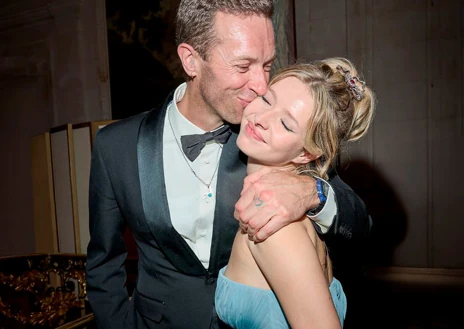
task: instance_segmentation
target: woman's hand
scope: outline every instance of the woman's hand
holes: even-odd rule
[[[308,175],[298,175],[293,171],[272,171],[267,168],[263,168],[246,177],[244,183],[240,198],[236,204],[234,216],[239,222],[241,230],[249,235],[250,240],[257,242],[263,241],[286,225],[302,218],[308,210],[317,207],[319,200],[316,190],[316,180]]]

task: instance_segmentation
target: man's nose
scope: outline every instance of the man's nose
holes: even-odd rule
[[[269,79],[269,72],[266,72],[263,67],[255,70],[252,74],[249,84],[249,88],[252,90],[259,96],[265,95],[267,91],[267,86]]]

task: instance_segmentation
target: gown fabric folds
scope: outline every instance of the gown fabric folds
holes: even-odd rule
[[[250,286],[235,282],[224,276],[225,267],[220,270],[218,278],[215,299],[216,312],[221,320],[233,328],[238,329],[290,329],[282,309],[273,291]],[[341,284],[337,279],[333,278],[329,288],[342,328],[344,322],[347,306],[347,300]]]

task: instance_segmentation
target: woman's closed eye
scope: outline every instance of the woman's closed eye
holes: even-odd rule
[[[270,103],[265,96],[261,96],[261,97],[265,103],[267,103],[270,107],[271,104]]]
[[[290,128],[289,127],[281,118],[281,122],[283,126],[286,130],[290,132],[295,132]]]

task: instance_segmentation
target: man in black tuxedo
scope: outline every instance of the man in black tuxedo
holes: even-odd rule
[[[255,98],[266,93],[270,69],[275,57],[274,40],[271,18],[274,9],[272,0],[185,0],[180,3],[177,20],[178,53],[188,80],[179,86],[160,108],[114,123],[100,130],[95,141],[92,156],[90,187],[90,226],[91,240],[88,247],[87,272],[87,292],[99,328],[144,328],[201,329],[221,327],[214,310],[214,293],[218,272],[228,261],[233,240],[239,224],[255,241],[263,240],[278,229],[308,213],[322,233],[337,233],[347,239],[367,236],[369,229],[369,220],[363,203],[350,188],[335,175],[323,189],[312,177],[290,173],[269,173],[248,179],[242,192],[247,161],[236,146],[236,132],[226,124],[239,124],[245,106]],[[122,237],[128,224],[138,248],[139,259],[137,284],[130,300],[124,285],[126,278],[124,263],[127,253]]]

